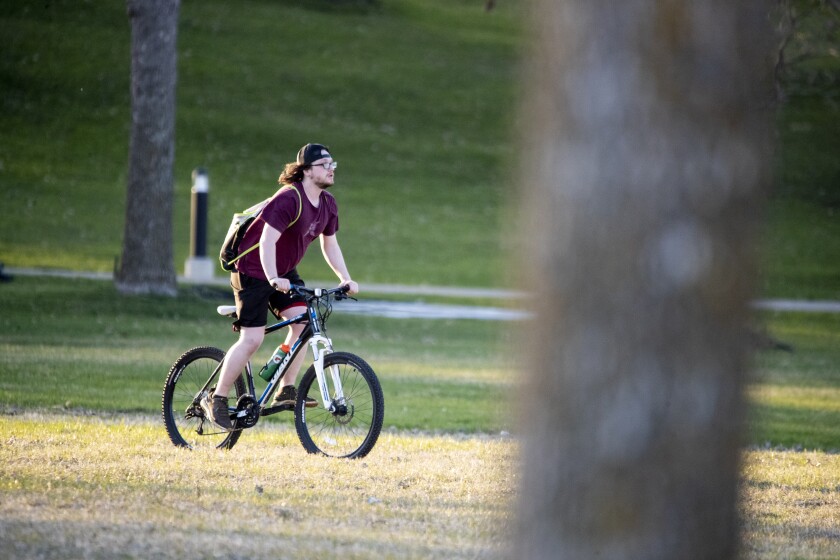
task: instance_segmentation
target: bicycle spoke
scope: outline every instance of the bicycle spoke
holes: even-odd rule
[[[374,373],[366,363],[356,356],[344,353],[332,353],[325,358],[324,368],[339,367],[338,376],[344,396],[344,403],[335,402],[336,412],[322,409],[307,411],[298,406],[298,412],[304,414],[301,419],[296,418],[296,425],[301,442],[308,451],[338,457],[361,457],[368,453],[375,443],[381,429],[384,406],[380,387]],[[304,397],[309,393],[320,392],[313,365],[307,372],[301,384],[300,393]],[[326,375],[331,395],[335,394],[331,375]]]
[[[171,441],[178,446],[193,448],[204,447],[216,447],[231,448],[236,442],[241,432],[226,432],[205,418],[203,411],[194,404],[213,373],[224,356],[224,352],[216,348],[200,347],[187,352],[172,366],[164,388],[162,412],[166,429]],[[239,377],[234,384],[236,398],[245,393],[244,382]]]

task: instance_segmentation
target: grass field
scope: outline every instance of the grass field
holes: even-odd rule
[[[338,461],[305,454],[291,430],[283,426],[256,427],[229,453],[175,451],[165,440],[160,425],[134,415],[76,416],[28,413],[4,418],[0,428],[0,532],[4,545],[4,557],[54,559],[173,558],[306,558],[337,554],[347,558],[370,559],[512,557],[506,546],[516,492],[517,450],[515,440],[497,437],[385,433],[372,454],[361,461]],[[840,455],[821,452],[750,451],[745,454],[742,501],[745,537],[744,559],[823,559],[840,557],[838,481],[840,477]]]
[[[102,418],[27,414],[4,418],[0,426],[0,527],[4,558],[85,559],[142,558],[317,558],[337,555],[349,559],[466,558],[486,557],[503,549],[514,495],[516,445],[508,438],[383,434],[374,453],[362,461],[343,461],[307,455],[292,431],[282,426],[258,427],[248,433],[231,453],[196,453],[173,449],[158,425],[132,415]]]
[[[498,233],[508,226],[516,204],[514,129],[517,121],[518,59],[522,48],[521,3],[503,2],[487,14],[478,0],[346,0],[341,11],[325,9],[327,2],[248,0],[238,8],[223,0],[210,0],[181,6],[175,184],[175,267],[181,271],[189,248],[189,191],[191,170],[204,165],[211,175],[209,249],[218,247],[232,214],[273,193],[281,166],[308,140],[330,144],[340,163],[335,191],[341,210],[341,242],[354,276],[362,282],[503,287],[510,281],[507,247]],[[129,29],[123,3],[11,0],[0,5],[0,89],[0,194],[0,261],[9,266],[35,266],[111,272],[121,250],[129,128]],[[801,88],[778,112],[779,167],[768,214],[762,293],[769,297],[840,298],[840,237],[835,212],[840,204],[836,149],[840,142],[840,110],[837,101]],[[332,275],[317,256],[303,264],[304,274],[315,279]]]
[[[185,288],[175,303],[167,298],[119,296],[110,282],[22,277],[0,288],[0,305],[8,310],[0,320],[0,406],[85,409],[151,413],[158,411],[165,372],[183,352],[194,346],[211,345],[226,349],[237,339],[229,320],[214,313],[217,305],[231,303],[228,290]],[[507,338],[493,322],[469,320],[417,321],[354,316],[335,312],[327,326],[337,348],[365,356],[381,377],[384,390],[395,405],[389,408],[385,428],[459,431],[463,432],[511,430],[511,418],[497,405],[503,392],[514,382],[500,350]],[[267,342],[256,357],[267,361],[273,347]],[[42,390],[30,390],[34,379]],[[35,291],[38,298],[27,297]]]
[[[21,277],[0,287],[0,307],[6,310],[0,322],[0,465],[0,533],[15,543],[15,554],[58,559],[69,550],[81,558],[105,558],[118,549],[128,558],[143,557],[149,535],[155,535],[154,552],[162,558],[183,557],[185,551],[208,546],[220,526],[213,511],[226,511],[223,551],[239,558],[291,547],[290,558],[306,557],[310,550],[339,552],[351,558],[463,558],[502,554],[516,488],[516,422],[503,398],[516,389],[517,368],[502,350],[509,350],[517,324],[475,321],[397,320],[335,313],[329,330],[338,347],[364,355],[381,377],[386,399],[385,433],[371,455],[360,462],[329,461],[304,454],[289,420],[263,422],[228,453],[209,456],[181,452],[169,444],[158,415],[162,385],[168,367],[185,348],[201,344],[229,345],[232,340],[226,320],[212,314],[221,297],[216,289],[184,287],[176,301],[116,295],[110,282]],[[742,503],[746,558],[840,558],[838,487],[840,472],[840,416],[837,381],[840,358],[840,314],[760,313],[757,318],[770,335],[794,346],[795,352],[759,351],[749,390],[750,408]]]
[[[835,453],[840,452],[840,314],[773,313],[763,315],[763,321],[769,328],[774,337],[793,345],[795,351],[791,353],[780,351],[764,351],[757,354],[753,379],[748,391],[752,404],[751,412],[750,441],[752,445],[773,446],[801,449],[818,449]]]
[[[438,558],[511,557],[504,549],[517,480],[516,422],[505,403],[518,394],[514,339],[519,324],[461,320],[400,320],[334,314],[329,327],[337,348],[364,355],[382,379],[386,402],[385,433],[372,454],[362,462],[331,461],[305,455],[287,418],[262,423],[227,454],[179,452],[169,444],[157,417],[165,372],[182,351],[197,345],[230,346],[235,336],[213,309],[230,298],[227,290],[182,285],[176,299],[119,296],[109,282],[19,276],[0,291],[0,557],[81,558],[283,557],[300,558],[338,553],[347,558]],[[181,5],[175,184],[175,266],[180,271],[188,250],[190,173],[198,165],[210,171],[210,251],[220,242],[230,215],[273,192],[280,167],[308,140],[327,142],[341,162],[335,194],[341,208],[341,243],[355,279],[363,282],[492,287],[509,287],[510,249],[500,237],[516,204],[515,143],[518,61],[523,42],[520,2],[499,2],[491,13],[475,0],[345,0],[339,4],[315,0],[209,0]],[[0,264],[109,272],[121,250],[129,126],[129,31],[124,2],[11,0],[0,4],[0,196]],[[773,336],[794,346],[795,352],[759,351],[750,385],[742,496],[746,558],[761,559],[840,559],[840,503],[840,315],[760,312],[756,320]],[[840,299],[840,106],[836,93],[813,85],[837,82],[836,55],[791,77],[796,83],[777,115],[777,183],[770,188],[762,250],[761,298]],[[331,278],[319,255],[311,255],[301,268],[307,278]]]
[[[211,177],[209,238],[218,249],[232,214],[274,193],[281,168],[309,140],[329,144],[340,164],[334,191],[341,209],[341,242],[353,272],[361,281],[496,286],[503,263],[498,232],[510,186],[507,171],[514,157],[511,140],[519,30],[516,4],[505,3],[488,15],[475,2],[463,0],[404,0],[378,3],[346,2],[351,7],[337,13],[307,2],[249,1],[236,8],[224,0],[181,4],[175,184],[175,264],[181,271],[188,249],[190,175],[194,167],[205,166]],[[0,229],[0,262],[15,266],[44,266],[109,272],[121,250],[129,126],[129,30],[124,3],[98,0],[81,6],[65,0],[45,4],[14,0],[0,5],[0,31],[5,41],[0,57],[0,186],[4,199]],[[308,277],[328,277],[331,273],[317,258],[302,267]]]

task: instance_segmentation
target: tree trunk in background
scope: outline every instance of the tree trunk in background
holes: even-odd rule
[[[755,249],[764,188],[769,187],[773,44],[767,17],[770,1],[537,0],[531,23],[535,44],[529,61],[522,185],[526,202],[521,224],[533,224],[525,233],[531,249],[523,270],[532,275],[536,317],[527,345],[529,374],[523,406],[523,475],[515,557],[546,559],[724,559],[736,556],[738,544],[737,487],[744,401],[742,391],[749,359],[746,332],[756,268]]]
[[[116,280],[117,289],[123,293],[150,293],[176,295],[176,277],[174,268],[172,222],[176,71],[177,54],[176,47],[179,0],[127,0],[127,6],[131,29],[131,81],[132,113],[125,225],[122,256]]]

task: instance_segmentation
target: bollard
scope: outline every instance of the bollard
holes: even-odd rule
[[[202,168],[197,168],[192,172],[191,205],[190,254],[185,264],[185,276],[187,280],[199,282],[213,280],[214,263],[208,258],[206,249],[207,233],[207,220],[209,189],[209,180],[206,170]]]
[[[193,185],[191,189],[191,224],[190,247],[190,256],[195,257],[206,257],[207,216],[209,183],[206,171],[202,168],[198,168],[193,171],[192,175]]]

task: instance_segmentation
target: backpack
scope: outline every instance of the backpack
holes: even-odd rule
[[[273,198],[273,196],[239,213],[234,214],[220,251],[220,263],[223,270],[232,272],[236,270],[235,263],[247,254],[259,247],[259,242],[240,253],[240,245],[249,227]],[[299,219],[302,209],[302,200],[296,187],[290,187],[299,197],[298,213],[288,227],[292,226]]]

